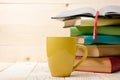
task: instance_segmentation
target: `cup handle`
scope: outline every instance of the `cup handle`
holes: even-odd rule
[[[84,50],[84,54],[82,58],[80,59],[78,63],[73,66],[73,72],[83,61],[87,58],[88,52],[86,46],[82,45],[77,45],[76,47],[78,48],[76,49],[81,48]]]

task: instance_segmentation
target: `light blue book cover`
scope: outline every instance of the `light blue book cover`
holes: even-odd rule
[[[93,35],[88,35],[84,36],[84,44],[120,44],[120,36],[110,36],[106,35],[108,36],[104,35],[97,35],[97,42],[94,42],[93,37]]]

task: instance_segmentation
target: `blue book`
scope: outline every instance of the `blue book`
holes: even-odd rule
[[[102,35],[97,35],[97,42],[94,42],[93,37],[93,35],[86,35],[82,36],[77,36],[78,40],[77,38],[78,41],[76,42],[79,44],[91,45],[89,44],[120,44],[120,36],[116,36]]]

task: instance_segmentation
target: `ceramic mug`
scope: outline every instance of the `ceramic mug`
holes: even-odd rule
[[[88,52],[87,53],[87,48],[85,46],[81,45],[76,45],[76,38],[72,37],[47,37],[47,43],[46,41],[47,47],[47,51],[48,63],[50,70],[52,76],[61,77],[70,76],[72,71],[74,71],[75,68],[79,65],[86,59]],[[84,50],[84,54],[82,58],[81,58],[77,64],[74,64],[76,53],[76,52],[78,48],[82,48]]]

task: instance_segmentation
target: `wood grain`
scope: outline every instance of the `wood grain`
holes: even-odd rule
[[[0,80],[119,80],[120,76],[118,75],[120,75],[120,71],[119,71],[115,73],[110,74],[104,73],[100,73],[84,72],[76,71],[72,72],[71,76],[69,77],[52,77],[50,73],[49,68],[47,63],[43,63],[31,62],[32,63],[28,62],[30,63],[26,62],[19,63],[21,62],[17,63],[11,63],[13,64],[10,66],[8,67],[9,64],[12,64],[10,63],[0,63],[0,66],[1,70],[3,69],[1,67],[6,65],[8,68],[6,68],[2,71],[1,71],[0,72]]]
[[[59,77],[61,78],[57,77],[52,77],[49,70],[47,63],[41,63],[37,64],[37,65],[34,69],[30,74],[28,78],[26,79],[29,80],[35,80],[33,79],[38,80],[64,80],[64,77]]]
[[[120,4],[120,0],[106,0],[108,1],[100,0],[56,0],[58,1],[54,0],[0,0],[0,62],[9,62],[28,61],[34,61],[45,62],[47,61],[46,52],[46,37],[49,36],[70,36],[70,32],[69,28],[63,29],[63,22],[51,19],[52,16],[55,16],[61,12],[70,9],[86,7],[92,7],[96,9],[96,10],[101,8],[107,5],[118,5]]]
[[[6,69],[14,64],[15,63],[0,63],[0,72],[4,71]]]
[[[37,4],[31,4],[27,5],[21,4],[0,4],[0,14],[1,12],[0,19],[0,38],[1,36],[0,43],[0,62],[7,62],[26,61],[46,61],[46,37],[49,36],[69,36],[69,29],[63,29],[61,26],[64,24],[60,21],[59,21],[51,19],[51,17],[55,15],[61,11],[65,10],[67,8],[62,4],[55,5],[51,4],[49,5],[45,4],[41,5]]]
[[[15,63],[15,64],[4,70],[5,71],[0,72],[0,80],[25,80],[36,64],[37,63]]]
[[[98,1],[100,0],[90,0],[92,1],[86,0],[57,0],[59,1],[53,0],[0,0],[1,3],[28,3],[26,4],[31,3],[69,3],[74,4],[72,3],[83,4],[94,4],[92,5],[97,4],[101,4],[114,3],[119,4],[120,1],[118,0],[108,0],[107,3],[103,0]]]

